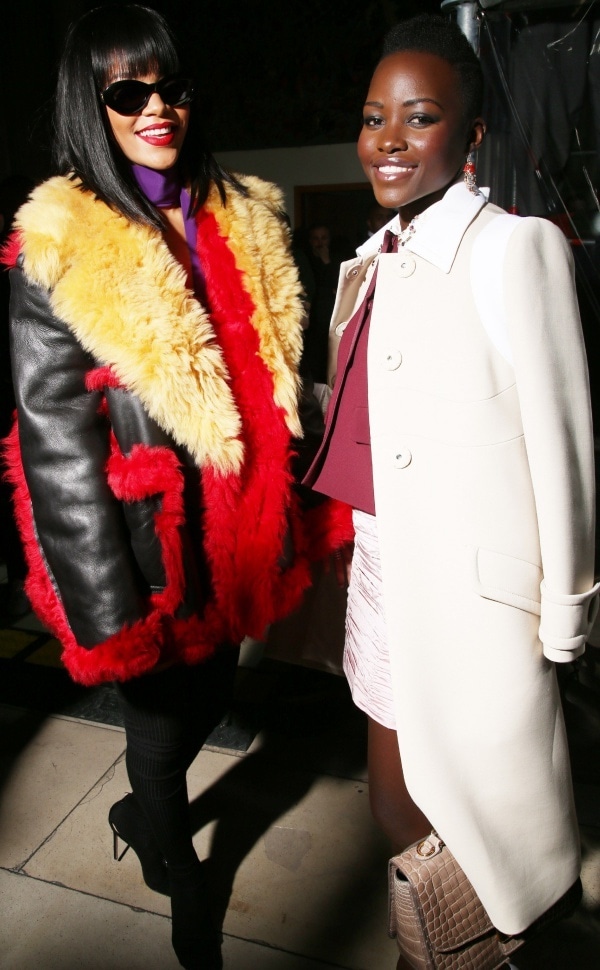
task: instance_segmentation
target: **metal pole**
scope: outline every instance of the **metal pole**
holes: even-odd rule
[[[443,12],[456,11],[456,21],[459,27],[468,40],[478,56],[480,51],[480,23],[477,17],[479,4],[476,2],[462,2],[462,0],[445,0],[441,4],[441,8]]]

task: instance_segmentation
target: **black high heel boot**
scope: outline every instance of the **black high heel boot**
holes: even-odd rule
[[[153,891],[170,896],[169,878],[165,862],[156,844],[149,824],[133,793],[130,793],[114,804],[109,811],[108,820],[114,835],[114,844],[113,848],[115,860],[120,861],[129,847],[134,850],[141,864],[144,881]],[[119,856],[118,841],[119,837],[127,846]]]
[[[172,926],[172,945],[180,964],[187,970],[222,970],[223,962],[221,951],[222,936],[214,922],[210,911],[208,889],[202,864],[198,861],[186,867],[168,867],[171,892]]]

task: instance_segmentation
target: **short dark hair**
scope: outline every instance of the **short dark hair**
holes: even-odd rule
[[[178,44],[168,24],[157,11],[136,4],[114,5],[93,9],[74,22],[68,31],[59,67],[55,106],[55,129],[54,160],[57,172],[78,177],[86,189],[131,220],[164,228],[157,211],[139,189],[127,160],[110,135],[110,125],[99,94],[114,78],[116,68],[120,76],[137,76],[155,72],[162,76],[183,72]],[[199,123],[198,113],[192,103],[188,128],[179,159],[181,175],[190,184],[193,212],[206,201],[211,183],[215,183],[224,203],[226,183],[246,195],[246,190],[235,177],[220,167],[209,150]]]
[[[465,120],[469,121],[480,115],[482,109],[484,84],[483,73],[479,60],[472,46],[457,24],[439,15],[421,14],[393,26],[384,37],[381,59],[395,53],[408,52],[416,52],[433,54],[443,59],[453,66],[457,73],[460,81]]]

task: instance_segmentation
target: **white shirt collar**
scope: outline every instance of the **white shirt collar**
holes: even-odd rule
[[[449,272],[464,234],[468,227],[488,200],[489,189],[479,189],[477,193],[471,193],[461,181],[450,187],[441,200],[435,203],[419,215],[415,233],[406,242],[403,248],[411,251],[430,262],[444,272]],[[397,213],[390,221],[356,250],[358,256],[364,260],[374,255],[382,244],[385,232],[389,229],[397,234],[401,231],[399,216]]]

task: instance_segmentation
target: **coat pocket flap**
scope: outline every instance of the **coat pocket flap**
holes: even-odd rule
[[[541,567],[533,563],[491,550],[479,547],[474,550],[474,587],[481,596],[537,615],[541,614],[541,583],[544,575]]]

